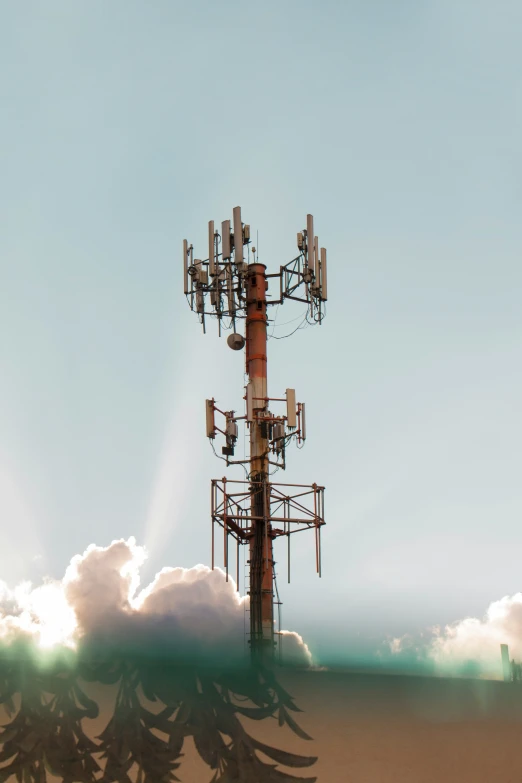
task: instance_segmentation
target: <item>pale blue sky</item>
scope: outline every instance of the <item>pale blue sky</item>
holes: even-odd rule
[[[181,241],[187,236],[204,255],[207,220],[225,220],[237,203],[259,238],[260,259],[274,268],[295,256],[295,236],[310,211],[329,254],[330,298],[325,325],[270,344],[269,389],[277,397],[290,385],[307,404],[309,437],[305,450],[290,452],[287,480],[326,484],[323,580],[314,575],[313,536],[295,542],[292,586],[280,574],[284,626],[303,632],[317,650],[334,638],[380,636],[483,612],[490,601],[521,589],[522,501],[520,482],[522,371],[521,266],[522,208],[522,5],[516,0],[349,1],[244,3],[31,0],[0,4],[0,525],[0,577],[12,582],[48,573],[59,578],[73,554],[130,534],[151,548],[146,579],[162,566],[210,562],[209,481],[224,474],[204,436],[203,399],[213,395],[229,407],[240,406],[243,359],[220,342],[213,327],[204,338],[181,293]],[[277,318],[281,324],[300,315],[300,305],[285,304]]]

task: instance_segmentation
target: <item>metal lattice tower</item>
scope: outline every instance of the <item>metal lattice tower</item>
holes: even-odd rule
[[[227,219],[221,224],[221,233],[215,230],[213,220],[208,225],[208,259],[194,259],[193,246],[184,240],[183,249],[184,290],[192,310],[196,312],[205,332],[207,316],[217,317],[220,336],[225,325],[231,332],[226,343],[235,351],[245,349],[247,383],[245,391],[245,411],[243,415],[220,410],[213,399],[206,400],[206,435],[212,442],[220,432],[226,439],[222,451],[228,466],[242,464],[247,470],[247,481],[212,479],[211,505],[212,523],[212,569],[215,564],[215,525],[223,528],[224,564],[228,580],[229,568],[229,537],[236,540],[237,585],[239,590],[239,546],[249,546],[250,641],[252,658],[270,660],[274,652],[274,574],[273,541],[284,535],[288,543],[288,581],[290,581],[290,534],[308,528],[315,530],[316,571],[321,576],[321,528],[324,524],[324,490],[323,486],[272,483],[270,479],[273,468],[286,468],[286,449],[293,439],[300,447],[306,439],[305,403],[296,403],[295,390],[288,388],[284,397],[269,398],[267,383],[267,311],[270,306],[283,304],[288,299],[306,304],[306,318],[312,323],[322,323],[327,297],[327,266],[326,251],[314,236],[313,217],[308,214],[306,229],[297,234],[298,256],[272,274],[268,274],[250,241],[250,227],[242,223],[240,206],[233,209],[233,224]],[[244,421],[249,433],[249,457],[243,460],[233,460],[240,419]],[[268,279],[279,280],[279,298],[267,300]],[[271,404],[283,407],[282,413],[274,414],[268,409]],[[244,336],[237,330],[240,321],[244,321]],[[221,416],[222,427],[216,425],[216,413]]]

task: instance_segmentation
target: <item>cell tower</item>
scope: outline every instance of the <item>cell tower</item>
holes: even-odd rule
[[[319,247],[318,238],[314,235],[313,216],[308,214],[306,229],[297,234],[298,256],[272,274],[268,274],[250,241],[250,227],[242,223],[240,206],[233,209],[233,222],[224,220],[219,234],[212,220],[208,225],[208,259],[194,259],[193,246],[183,241],[184,291],[192,310],[196,312],[205,332],[207,316],[217,317],[220,336],[223,328],[231,331],[226,343],[236,352],[246,348],[246,369],[245,410],[243,415],[220,410],[213,399],[206,400],[206,434],[212,444],[218,432],[226,439],[221,451],[228,465],[243,465],[248,480],[214,479],[211,483],[212,548],[212,569],[215,564],[215,541],[216,525],[223,529],[224,561],[227,581],[229,573],[229,538],[236,539],[237,586],[239,590],[239,546],[249,546],[250,644],[253,659],[266,661],[272,658],[275,650],[273,541],[285,535],[288,548],[288,581],[290,581],[290,534],[310,528],[315,532],[316,572],[321,575],[321,528],[324,524],[324,486],[272,483],[271,476],[276,468],[286,469],[286,449],[293,438],[301,448],[306,438],[305,403],[296,403],[295,389],[287,388],[284,397],[269,397],[267,386],[267,310],[269,306],[282,305],[288,299],[307,304],[305,318],[310,323],[322,323],[327,297],[327,267],[326,250]],[[244,421],[249,433],[249,456],[243,460],[233,459],[240,419]],[[268,279],[279,280],[278,298],[267,300]],[[239,321],[244,321],[244,336],[238,330]],[[272,413],[269,407],[275,406],[280,412]]]

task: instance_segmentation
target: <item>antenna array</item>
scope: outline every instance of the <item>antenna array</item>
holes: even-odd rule
[[[236,320],[246,318],[248,265],[259,262],[256,253],[256,248],[251,245],[250,226],[241,221],[241,207],[233,209],[233,221],[226,220],[221,223],[221,234],[216,230],[214,221],[208,221],[208,258],[202,260],[193,258],[193,245],[183,240],[183,259],[184,290],[192,310],[196,312],[205,332],[206,328],[205,316],[218,317],[220,334],[222,318],[230,319],[230,326],[236,331]],[[324,316],[324,304],[327,299],[327,257],[325,248],[319,248],[318,237],[314,235],[313,215],[307,215],[307,228],[297,234],[297,245],[300,254],[280,268],[280,272],[266,277],[280,277],[279,298],[267,303],[271,305],[282,304],[287,298],[308,304],[310,317],[316,322],[321,322]],[[248,261],[244,261],[246,248]]]
[[[229,322],[226,328],[233,330],[226,343],[236,352],[246,347],[245,363],[248,380],[244,395],[245,409],[242,415],[219,409],[213,399],[206,399],[206,435],[212,443],[219,432],[225,439],[221,450],[227,466],[241,464],[247,471],[247,482],[224,479],[212,481],[212,565],[214,569],[215,526],[222,527],[224,534],[224,564],[228,580],[229,568],[229,537],[236,540],[237,586],[239,581],[239,548],[241,544],[249,545],[250,645],[254,659],[272,659],[274,650],[274,579],[273,540],[284,535],[288,543],[288,577],[290,581],[290,534],[308,528],[315,529],[316,571],[321,576],[321,529],[324,524],[324,486],[276,484],[269,480],[274,468],[286,469],[286,449],[293,439],[300,447],[306,440],[305,403],[296,402],[295,389],[286,389],[284,397],[270,398],[267,389],[267,311],[269,306],[284,303],[286,299],[306,303],[306,317],[310,323],[323,323],[327,297],[327,257],[315,234],[312,214],[307,216],[306,228],[297,234],[298,255],[275,273],[268,274],[251,244],[250,227],[242,222],[240,206],[233,209],[233,219],[221,222],[221,232],[216,231],[214,221],[208,223],[208,259],[194,259],[193,246],[184,239],[183,246],[184,291],[192,310],[196,312],[205,332],[207,316],[217,317],[220,335],[224,318]],[[233,460],[239,421],[244,422],[249,434],[249,456],[242,460]],[[268,279],[279,279],[279,298],[267,300]],[[245,324],[245,336],[237,332],[237,324],[242,319]],[[274,405],[279,407],[279,413],[272,413],[270,409]]]

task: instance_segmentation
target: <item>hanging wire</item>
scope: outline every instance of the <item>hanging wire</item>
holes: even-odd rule
[[[227,461],[225,457],[218,455],[215,449],[212,439],[209,438],[209,442],[211,446],[215,456],[220,459],[226,462]]]
[[[280,466],[278,466],[269,471],[269,475],[272,476],[276,474],[280,469]]]
[[[234,325],[234,322],[232,318],[231,317],[228,325],[227,327],[224,323],[223,326],[224,327],[222,327],[224,331],[227,331],[232,329]]]
[[[269,336],[268,339],[275,339],[279,340],[287,338],[291,336],[301,329],[307,327],[303,325],[307,322],[308,315],[308,311],[301,322],[293,331],[286,335],[281,336],[277,336],[273,335]],[[309,326],[312,325],[309,321],[308,323]]]
[[[271,335],[268,335],[268,339],[271,339],[272,336],[276,327],[277,318],[279,310],[280,304],[281,303],[278,303],[276,309],[276,311],[274,319],[272,331]]]
[[[284,445],[284,447],[285,453],[287,448],[288,448],[294,437],[294,436],[292,433],[285,438]],[[271,471],[269,471],[269,475],[273,475],[279,471],[282,467],[282,465],[278,465]]]
[[[221,456],[216,452],[212,439],[209,438],[209,441],[215,456],[220,459],[226,462],[228,461],[225,457]],[[244,469],[247,480],[249,479],[249,474],[244,464],[240,463],[232,463],[235,464],[241,464],[241,467]]]
[[[301,315],[298,316],[288,321],[281,324],[277,324],[277,327],[274,323],[274,328],[280,328],[291,323],[293,323],[301,318]]]
[[[326,304],[327,303],[323,302],[323,311],[324,312],[320,313],[318,308],[313,314],[313,322],[308,321],[310,325],[313,325],[319,323],[320,325],[326,316]],[[308,315],[307,313],[307,317],[308,319]]]

